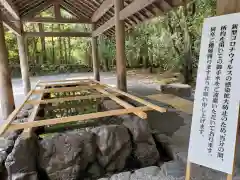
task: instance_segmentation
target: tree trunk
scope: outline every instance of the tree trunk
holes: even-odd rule
[[[67,46],[66,38],[65,37],[63,41],[64,45],[64,50],[65,54],[64,52],[65,59],[64,57],[64,63],[67,64],[68,60]]]
[[[52,57],[53,65],[55,62],[55,48],[54,37],[52,37]],[[52,23],[52,33],[54,30],[54,26]]]
[[[37,45],[36,38],[33,37],[32,41],[33,45],[32,43],[33,47],[33,51],[32,55],[34,62],[34,64],[38,64],[40,62],[36,61],[38,60],[37,55]]]
[[[62,39],[60,36],[58,39],[59,49],[60,60],[59,58],[60,64],[63,64],[63,58],[64,60],[63,55],[62,43]],[[59,32],[61,32],[61,24],[59,24],[58,27]]]
[[[72,63],[71,62],[71,47],[72,49],[71,44],[71,39],[72,38],[68,37],[68,62]]]
[[[42,54],[41,52],[42,56],[42,63],[46,63],[47,59],[46,61],[46,48],[45,41],[45,37],[40,37],[41,42],[41,46]],[[38,24],[39,28],[39,32],[44,32],[44,25],[41,23]]]
[[[88,46],[86,50],[86,58],[88,67],[92,68],[90,67],[92,67],[92,62],[91,53],[92,49],[91,46]]]
[[[193,70],[192,63],[193,65],[192,52],[192,41],[189,30],[189,26],[187,22],[187,18],[188,14],[187,10],[187,6],[185,3],[184,9],[185,27],[184,29],[183,27],[184,35],[184,57],[183,55],[184,61],[184,78],[185,84],[189,84],[192,83],[193,77]]]

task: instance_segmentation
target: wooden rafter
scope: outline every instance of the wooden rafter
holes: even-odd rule
[[[134,0],[133,2],[122,10],[120,14],[120,20],[123,20],[129,17],[139,11],[155,2],[157,0],[147,0],[149,1],[143,0]]]
[[[116,18],[112,17],[111,19],[106,22],[94,31],[93,32],[93,36],[98,36],[107,30],[113,27],[114,25],[114,19]]]
[[[19,13],[17,9],[12,1],[13,0],[0,0],[0,2],[5,9],[16,19],[19,20],[20,18],[20,17]]]
[[[77,8],[79,7],[72,5],[74,4],[72,4],[68,2],[64,1],[60,4],[66,9],[68,9],[68,12],[70,12],[74,14],[78,17],[83,18],[90,19],[90,17],[85,14],[87,13],[84,13],[84,10],[80,11],[82,10]]]
[[[24,32],[24,34],[26,38],[29,37],[91,37],[91,33],[87,32]]]
[[[96,22],[110,9],[113,5],[113,0],[104,0],[100,7],[96,10],[91,19],[93,21],[91,22]]]
[[[13,18],[8,18],[14,22],[20,19],[16,16],[20,16],[23,22],[44,23],[67,23],[67,20],[59,18],[59,22],[54,19],[31,19],[37,14],[46,9],[52,5],[56,3],[64,9],[79,19],[79,22],[71,19],[68,23],[86,23],[95,22],[98,28],[93,34],[98,35],[106,31],[108,31],[107,34],[114,32],[112,28],[115,24],[113,22],[114,15],[113,4],[113,0],[0,0],[0,3],[5,4],[4,9],[10,13]],[[124,8],[120,14],[120,19],[125,21],[125,29],[127,30],[146,20],[163,14],[173,8],[182,4],[183,0],[124,0]],[[103,25],[103,27],[99,26]]]
[[[79,19],[87,21],[89,21],[89,18],[84,15],[84,14],[80,12],[75,8],[64,2],[62,2],[61,5],[61,7],[65,10]]]
[[[33,18],[23,18],[22,22],[38,23],[51,23],[64,24],[79,23],[89,24],[92,23],[88,20],[84,19],[79,19],[73,18],[69,19],[65,18],[55,19],[57,18],[41,17],[37,17]]]
[[[59,1],[55,1],[57,2],[54,2],[53,7],[54,5],[54,14],[56,19],[61,19],[62,18],[60,9],[60,5]]]
[[[20,28],[15,25],[15,24],[10,21],[9,20],[6,16],[3,16],[2,18],[4,26],[6,27],[11,31],[17,35],[21,36],[22,33]]]
[[[120,13],[120,20],[124,20],[128,18],[138,12],[152,4],[156,2],[161,2],[165,7],[170,4],[162,2],[165,0],[147,0],[149,1],[143,0],[134,0],[134,1],[123,9]],[[98,28],[93,32],[93,36],[97,36],[101,34],[107,30],[111,28],[115,25],[114,22],[114,17],[111,18],[111,19],[106,22],[101,26]],[[149,16],[142,13],[142,15],[147,16],[144,18],[149,18]]]
[[[53,2],[56,0],[47,0],[49,1],[45,1],[39,5],[34,8],[32,8],[32,9],[28,11],[23,13],[22,17],[26,18],[33,17],[37,14],[43,11],[53,5]]]

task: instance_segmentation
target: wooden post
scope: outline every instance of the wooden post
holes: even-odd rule
[[[240,12],[240,1],[238,0],[227,0],[229,1],[223,0],[217,0],[217,15],[221,15],[235,13]],[[227,180],[232,180],[233,178],[233,176],[234,170],[232,174],[228,174],[227,176]],[[234,169],[235,169],[235,161],[233,164],[233,169]],[[236,153],[235,151],[235,156],[234,156],[236,159]],[[236,148],[235,146],[235,150],[236,152]],[[238,140],[237,138],[236,141]]]
[[[115,27],[116,45],[116,56],[117,74],[117,86],[120,90],[125,91],[127,91],[126,72],[126,64],[125,45],[125,34],[124,21],[122,20],[120,20],[120,12],[124,7],[124,0],[114,0],[115,18]]]
[[[227,14],[236,13],[240,11],[240,1],[238,0],[217,0],[217,15],[222,15]]]
[[[25,43],[25,39],[23,35],[21,36],[17,36],[17,40],[19,52],[20,65],[21,69],[22,79],[24,91],[24,94],[27,95],[31,88],[30,80],[29,75],[29,71],[27,55],[26,47],[24,41]],[[22,30],[22,23],[20,26]]]
[[[98,50],[97,45],[97,37],[92,37],[92,59],[94,78],[95,80],[100,81],[99,62]],[[92,25],[92,29],[93,31],[97,28],[95,28],[95,24]]]
[[[1,12],[0,15],[0,110],[1,120],[6,120],[9,114],[13,111],[15,107],[13,93],[11,79],[11,75],[8,63],[8,54],[5,41],[4,31],[3,22],[1,16]]]
[[[240,1],[238,0],[217,0],[217,15],[221,15],[235,13],[240,11]],[[186,174],[185,180],[190,180],[191,176],[191,162],[188,161],[187,165]],[[227,175],[227,180],[232,180],[233,178],[233,173]],[[235,161],[233,164],[233,171],[235,167]],[[234,159],[236,156],[236,146],[235,148],[235,152]],[[239,127],[238,124],[237,127]],[[237,138],[236,139],[237,141]]]

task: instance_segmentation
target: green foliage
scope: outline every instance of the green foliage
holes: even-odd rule
[[[188,4],[175,9],[162,16],[146,22],[130,30],[126,34],[126,48],[127,66],[130,68],[137,68],[142,67],[146,68],[153,67],[158,68],[160,72],[173,69],[182,72],[189,83],[194,75],[199,56],[201,32],[204,18],[215,15],[216,4],[216,0],[191,0]],[[91,38],[49,38],[29,38],[27,42],[29,62],[30,66],[39,65],[37,71],[41,71],[45,73],[48,71],[52,72],[61,71],[60,66],[56,67],[62,63],[66,71],[70,70],[66,68],[68,64],[74,65],[76,64],[91,68],[92,65],[91,58]],[[101,62],[101,66],[103,70],[107,71],[116,67],[115,53],[115,42],[113,37],[100,36],[98,41],[99,45],[99,54]],[[43,29],[48,32],[55,31],[89,31],[90,27],[86,25],[66,24],[62,25],[54,24],[44,24]],[[9,56],[11,64],[18,64],[18,56],[16,38],[11,33],[6,33],[6,38],[9,51]],[[37,24],[26,24],[25,30],[30,31],[40,31],[41,27]],[[39,16],[46,17],[53,17],[53,9],[51,8],[43,12]],[[62,15],[67,18],[73,18],[70,14],[63,10],[61,10]],[[45,42],[45,51],[43,51],[42,41]]]

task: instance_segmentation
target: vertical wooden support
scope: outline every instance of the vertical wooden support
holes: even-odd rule
[[[100,81],[100,75],[99,60],[97,42],[97,37],[92,37],[92,61],[93,67],[94,79],[98,81]],[[92,26],[92,27],[93,32],[96,28],[94,23]]]
[[[238,0],[217,0],[217,15],[222,15],[227,14],[240,12],[240,1]]]
[[[125,45],[125,32],[124,21],[122,20],[120,20],[120,12],[124,7],[124,0],[114,0],[115,18],[115,27],[116,45],[116,56],[117,74],[117,86],[120,90],[125,91],[127,91],[126,72],[126,64]]]
[[[54,10],[55,18],[57,19],[61,19],[62,18],[60,9],[60,5],[58,1],[57,0],[54,4]]]
[[[11,75],[8,63],[8,54],[5,41],[4,31],[3,22],[1,16],[1,12],[0,15],[0,112],[1,118],[0,120],[6,120],[8,116],[14,109],[15,108],[14,101],[12,86],[11,79]]]
[[[27,53],[25,43],[26,42],[24,37],[23,35],[21,36],[17,36],[17,40],[19,52],[20,65],[21,69],[22,79],[24,91],[24,94],[27,95],[31,88],[29,73],[28,61],[27,57]],[[22,31],[22,24],[20,26]]]
[[[235,13],[240,11],[240,1],[238,0],[217,0],[217,15],[221,15]],[[188,161],[187,165],[186,174],[185,180],[190,180],[191,175],[191,162]],[[232,180],[234,172],[232,172],[232,174],[228,174],[226,179],[228,180]],[[234,160],[236,157],[236,146],[235,149]],[[235,165],[235,161],[233,164],[233,171],[234,171]],[[239,127],[238,124],[237,127]],[[238,121],[239,123],[239,120]],[[237,138],[236,139],[237,141]]]
[[[235,13],[240,12],[240,1],[238,0],[227,0],[229,1],[223,0],[217,0],[217,15],[221,15]],[[233,178],[234,171],[233,169],[233,173],[232,174],[228,174],[227,176],[227,180],[232,180]],[[235,168],[235,161],[233,164],[233,168],[234,170]],[[234,156],[236,159],[236,153],[235,151],[235,156]],[[235,150],[236,152],[236,148],[235,146]],[[237,138],[236,140],[238,140]]]

